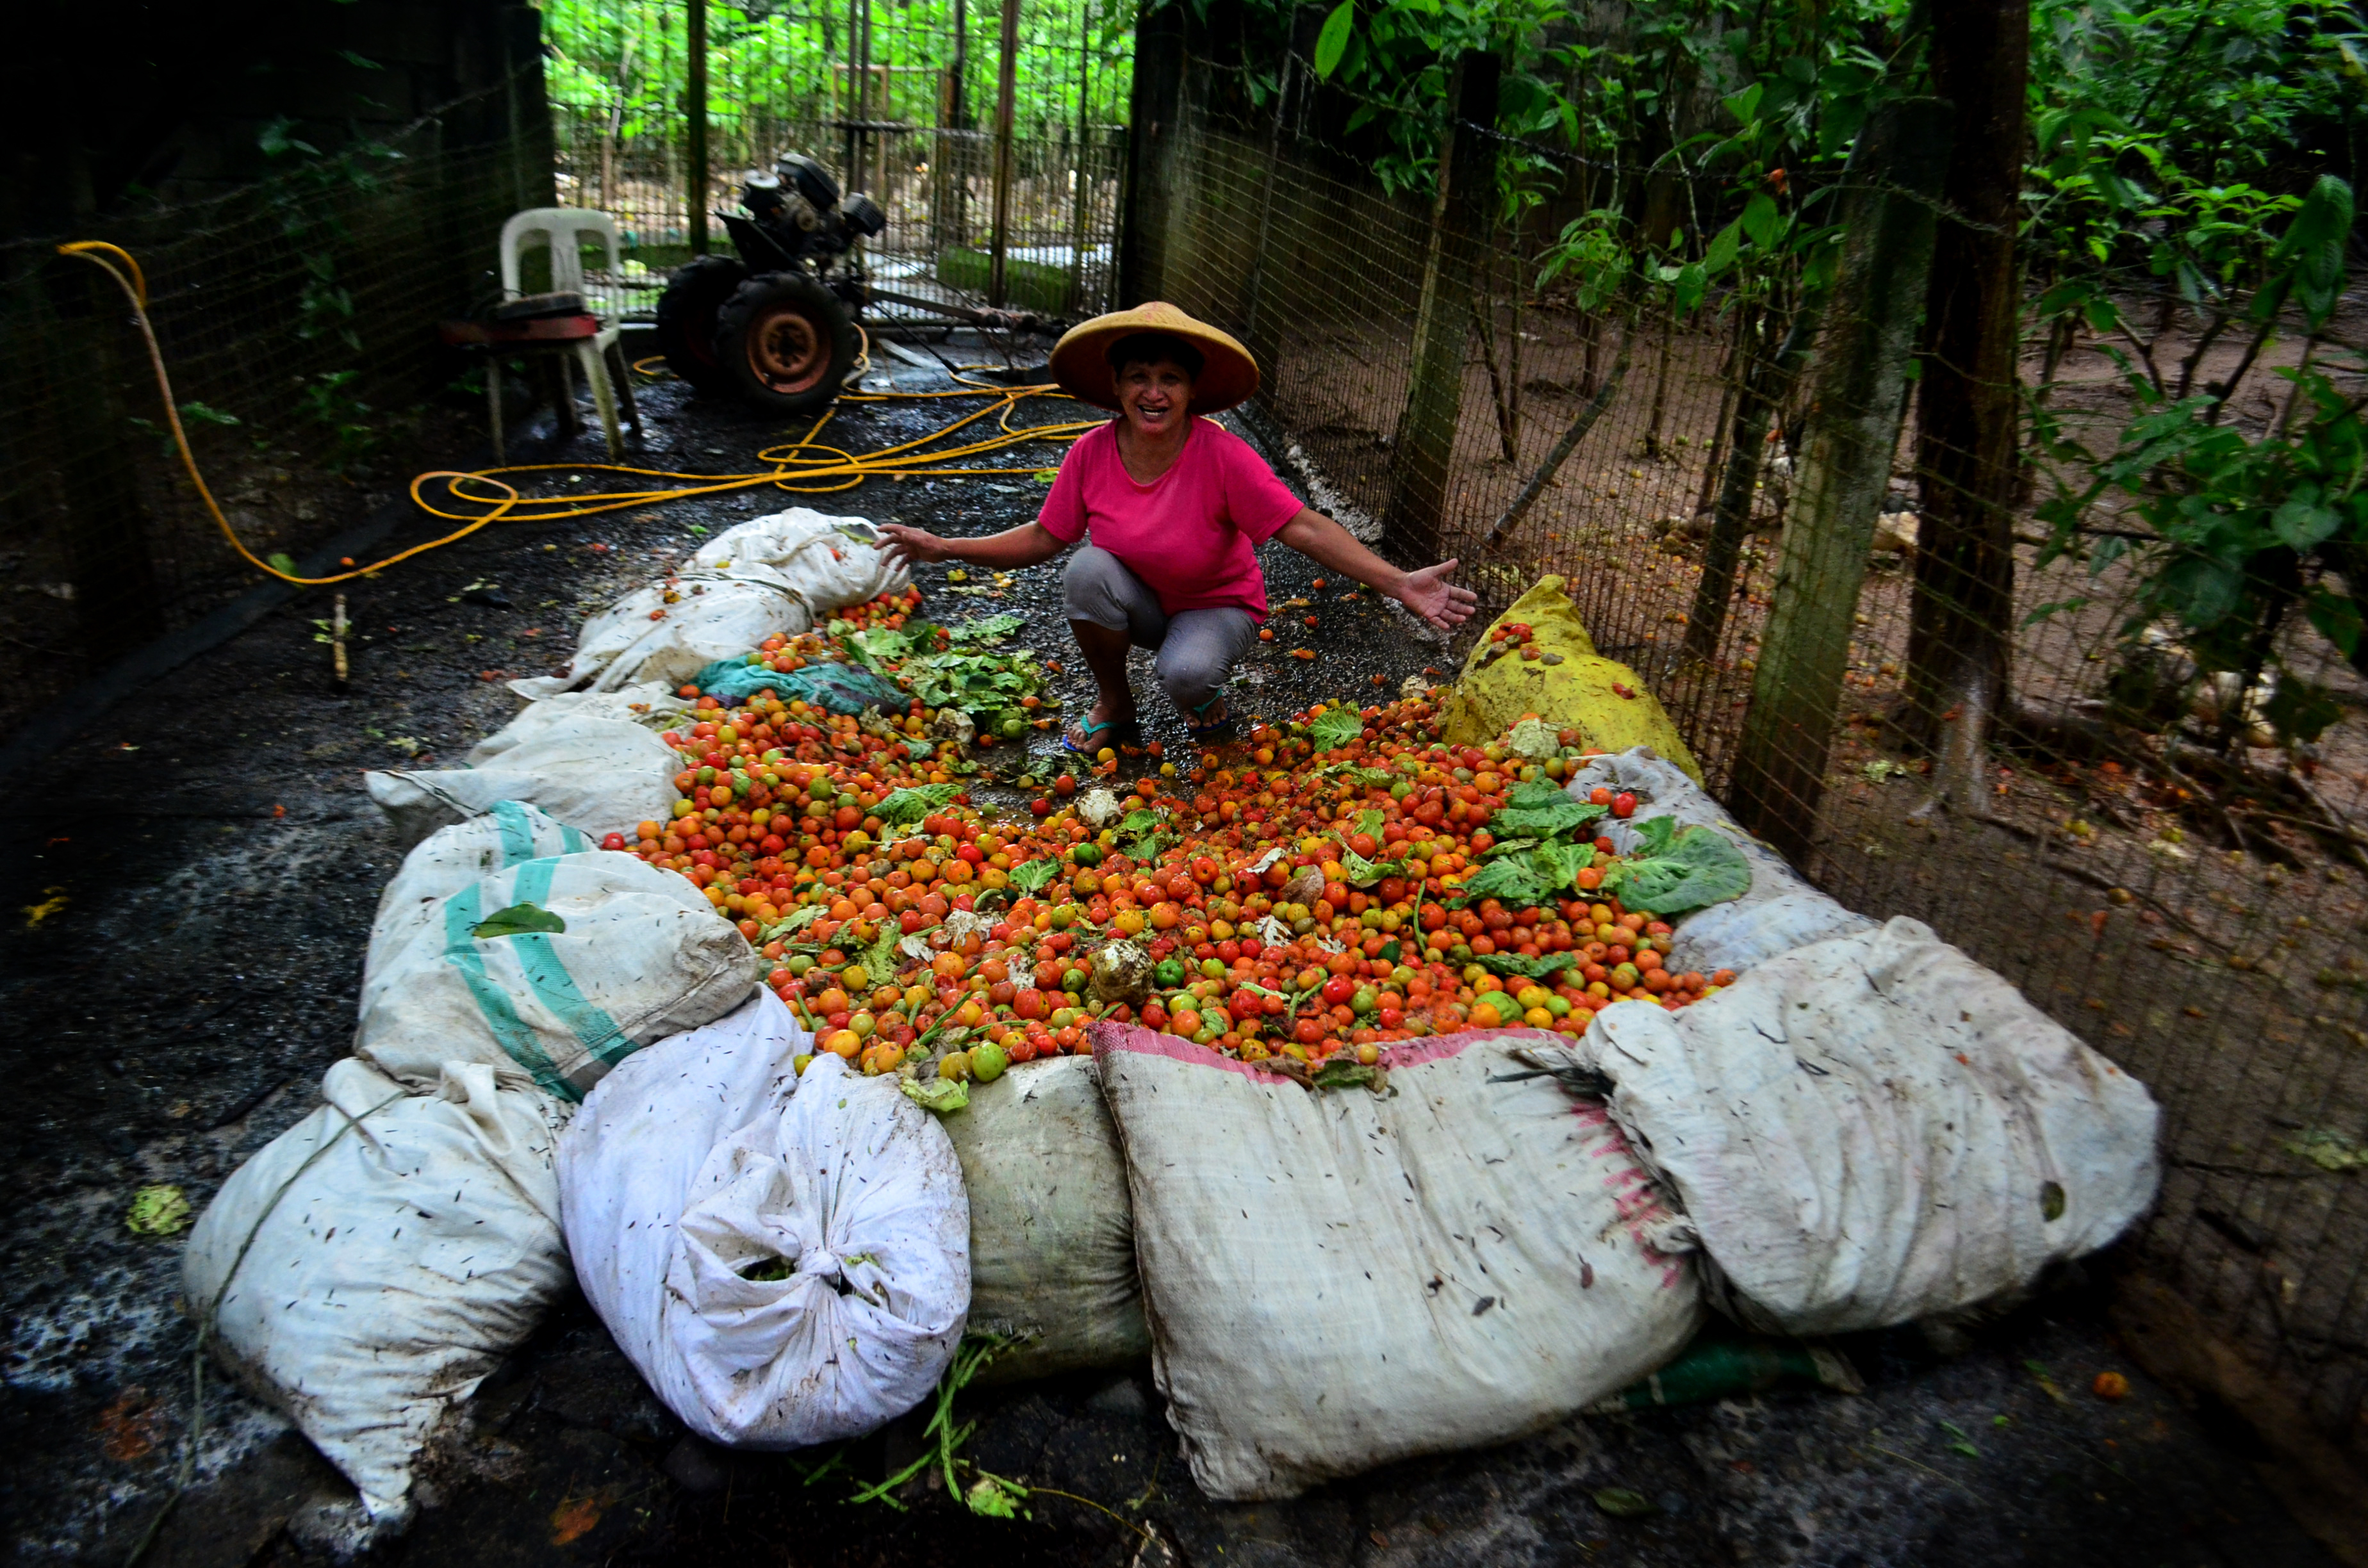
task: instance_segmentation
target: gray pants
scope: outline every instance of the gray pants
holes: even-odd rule
[[[1088,544],[1079,547],[1066,567],[1064,586],[1067,619],[1127,632],[1133,644],[1156,651],[1156,670],[1161,686],[1179,710],[1189,714],[1206,705],[1221,691],[1234,666],[1256,639],[1257,622],[1247,610],[1233,607],[1183,610],[1171,617],[1163,611],[1156,595],[1113,554]]]

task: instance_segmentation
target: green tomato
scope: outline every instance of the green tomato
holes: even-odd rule
[[[1353,994],[1350,1004],[1353,1012],[1360,1014],[1371,1013],[1379,1006],[1379,996],[1372,986],[1360,986]]]
[[[1172,958],[1160,960],[1155,967],[1153,979],[1156,985],[1163,989],[1173,989],[1182,985],[1186,979],[1186,969],[1181,960]]]
[[[793,976],[802,976],[814,967],[815,960],[811,955],[800,954],[791,958],[787,965]]]
[[[1072,1007],[1064,1006],[1054,1011],[1049,1020],[1050,1026],[1056,1030],[1070,1027],[1078,1021],[1078,1011]]]
[[[1090,977],[1088,971],[1080,968],[1074,968],[1064,972],[1062,988],[1066,993],[1082,993],[1089,983]]]
[[[1099,865],[1103,859],[1103,849],[1098,845],[1090,841],[1074,846],[1069,852],[1069,858],[1074,865],[1087,868]]]
[[[1000,1077],[1008,1067],[1008,1058],[1003,1047],[993,1042],[985,1042],[971,1048],[968,1053],[971,1078],[977,1083],[989,1083]]]
[[[1199,967],[1201,974],[1205,978],[1212,981],[1224,977],[1227,971],[1227,966],[1220,960],[1213,957],[1201,961]]]
[[[1389,792],[1393,800],[1402,801],[1413,792],[1414,787],[1409,780],[1400,778],[1392,783]]]

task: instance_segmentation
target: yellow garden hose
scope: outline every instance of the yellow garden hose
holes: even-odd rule
[[[148,316],[145,276],[129,252],[104,241],[60,244],[58,253],[91,262],[106,271],[131,301],[162,400],[168,428],[191,483],[223,537],[245,561],[265,574],[301,586],[335,585],[367,575],[464,538],[496,521],[545,522],[767,486],[795,494],[822,494],[849,489],[872,477],[962,478],[1034,474],[1042,468],[964,468],[951,463],[1035,441],[1072,441],[1102,422],[1099,418],[1014,427],[1012,415],[1024,399],[1068,395],[1042,386],[1007,387],[973,384],[935,392],[841,394],[841,401],[866,403],[986,397],[990,402],[922,437],[859,455],[814,440],[837,410],[826,410],[802,439],[765,449],[757,455],[764,470],[728,475],[687,474],[609,463],[577,462],[511,465],[474,472],[436,471],[418,474],[408,486],[413,501],[429,515],[466,526],[370,564],[323,577],[296,576],[256,556],[237,536],[204,480],[182,426],[159,344]],[[573,496],[530,499],[500,476],[556,471],[600,472],[666,483]],[[996,433],[951,448],[926,449],[992,415]],[[427,499],[427,488],[440,481],[452,499],[488,508],[480,515],[446,510]]]

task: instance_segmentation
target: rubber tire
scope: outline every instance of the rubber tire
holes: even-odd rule
[[[660,350],[671,371],[700,392],[729,395],[737,389],[715,354],[717,316],[723,305],[748,278],[748,268],[734,256],[711,256],[697,258],[674,273],[655,309],[655,335]]]
[[[745,400],[769,412],[789,415],[825,408],[838,395],[856,365],[860,350],[860,333],[846,305],[817,279],[803,272],[782,271],[757,275],[742,284],[719,312],[714,352],[735,392]],[[785,308],[807,319],[828,356],[819,376],[795,391],[782,392],[760,373],[750,335]]]

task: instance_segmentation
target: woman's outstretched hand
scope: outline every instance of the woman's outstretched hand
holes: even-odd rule
[[[1406,574],[1397,596],[1401,603],[1440,631],[1450,632],[1472,617],[1477,608],[1477,596],[1473,590],[1444,581],[1460,562],[1452,560]]]
[[[935,562],[949,558],[948,541],[922,528],[896,523],[878,524],[878,531],[887,538],[882,552],[891,569],[906,569],[915,563]]]

